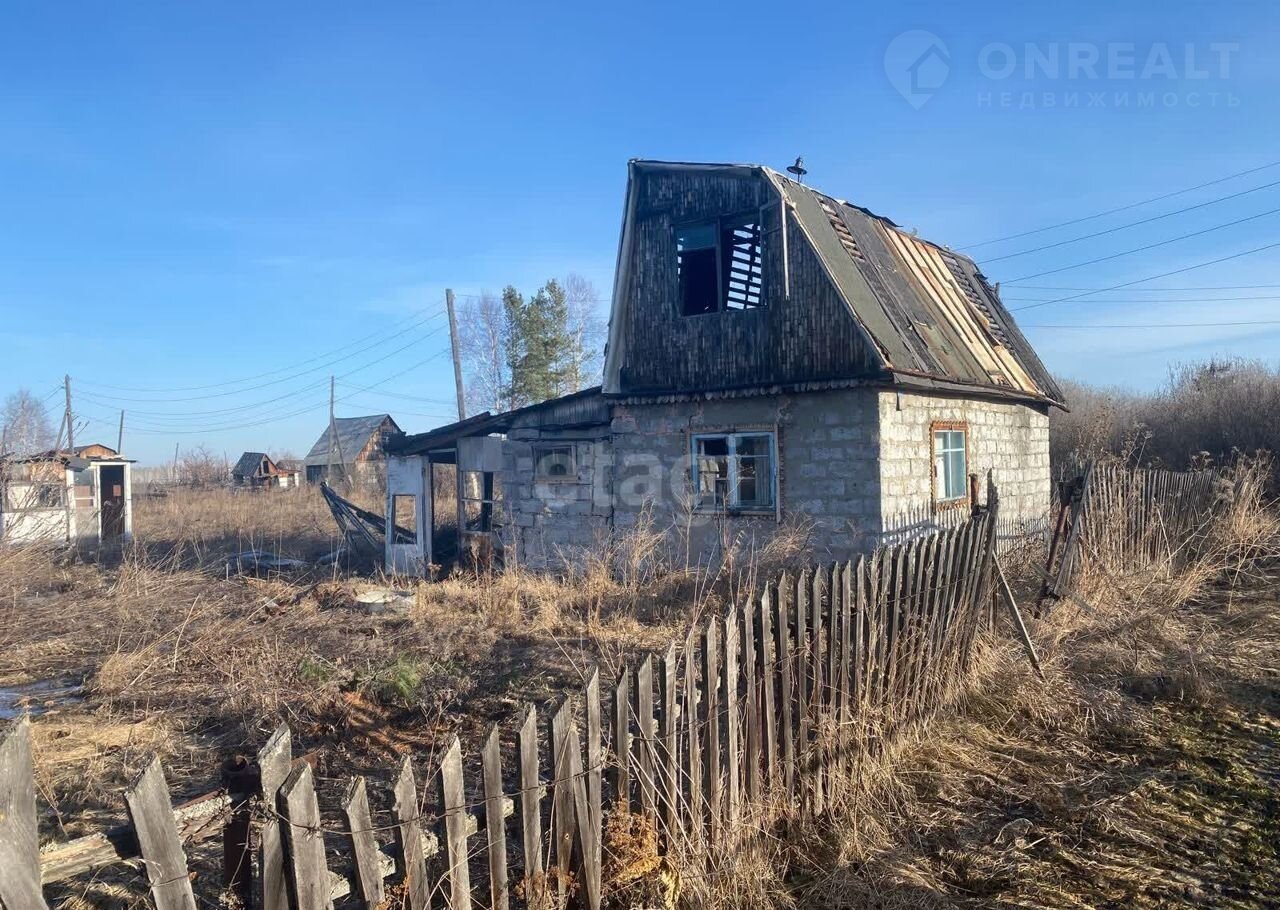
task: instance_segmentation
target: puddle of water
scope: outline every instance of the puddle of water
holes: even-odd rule
[[[70,680],[39,680],[38,681],[14,686],[0,687],[0,721],[12,719],[28,713],[35,717],[72,702],[80,700],[83,696],[83,688]]]

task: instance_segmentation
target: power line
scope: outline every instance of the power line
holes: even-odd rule
[[[1152,323],[1067,325],[1069,324],[1036,324],[1032,323],[1024,324],[1024,328],[1057,329],[1137,329],[1170,328],[1224,327],[1241,326],[1280,325],[1280,320],[1261,320],[1259,321],[1199,322],[1187,323]]]
[[[156,436],[177,435],[192,435],[250,429],[271,424],[294,417],[322,410],[328,406],[327,400],[286,412],[273,414],[258,420],[192,428],[141,428],[134,431]],[[400,378],[434,360],[442,356],[445,352],[439,351],[404,369],[390,375],[370,385],[352,391],[335,399],[340,402],[349,400],[361,392],[367,392]]]
[[[1275,248],[1280,247],[1280,240],[1263,246],[1185,267],[1106,287],[1077,294],[1010,308],[1015,312],[1076,300],[1096,294],[1120,289],[1158,279],[1191,271],[1244,257]]]
[[[1280,301],[1280,296],[1271,296],[1264,295],[1256,296],[1216,297],[1206,298],[1111,298],[1103,299],[1097,298],[1081,301],[1085,303],[1110,304],[1152,304],[1207,303],[1237,302],[1246,301]],[[1003,302],[1041,302],[1046,298],[1022,297],[1002,297]]]
[[[395,333],[335,359],[285,377],[245,388],[194,396],[143,398],[117,396],[99,392],[97,397],[113,401],[137,403],[159,403],[196,401],[220,398],[243,394],[287,382],[314,373],[323,371],[341,362],[373,349],[427,323],[438,313],[417,321],[404,330]],[[91,382],[90,386],[101,386]]]
[[[1152,288],[1134,288],[1133,291],[1152,292],[1183,292],[1206,291],[1243,290],[1274,289],[1280,289],[1280,284],[1274,285],[1213,286],[1158,287]],[[1015,284],[1014,282],[1004,282],[1001,287],[1015,287],[1021,290],[1080,291],[1103,291],[1107,288],[1030,285]]]
[[[1167,245],[1171,243],[1203,235],[1278,213],[1280,208],[1271,210],[1168,239],[1106,256],[1096,258],[1020,277],[1012,281],[1022,281],[1071,270],[1115,259]]]
[[[1033,235],[1111,215],[1226,182],[1236,178],[1259,172],[1280,165],[1280,160],[1269,163],[1190,187],[1148,198],[1143,200],[1097,213],[1053,224],[1039,228],[966,245],[957,249],[967,250],[1004,241]]]
[[[154,411],[137,411],[131,410],[131,414],[143,415],[152,418],[154,422],[165,419],[183,421],[205,418],[216,418],[233,413],[255,410],[261,407],[304,394],[328,383],[326,381],[311,384],[276,397],[258,402],[228,408],[189,412],[180,414]],[[414,340],[380,357],[363,364],[341,375],[342,379],[363,371],[429,339],[444,329],[437,327]],[[97,404],[109,406],[110,402],[101,400],[101,396],[85,395]],[[183,397],[169,400],[176,403],[188,400]],[[157,403],[168,403],[162,399]]]
[[[984,259],[984,264],[1015,258],[1075,243],[1158,221],[1181,214],[1213,205],[1266,189],[1280,185],[1280,181],[1275,181],[1264,185],[1213,199],[1187,207],[1108,229],[1017,252]]]

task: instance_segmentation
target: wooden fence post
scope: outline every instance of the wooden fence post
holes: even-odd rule
[[[661,661],[660,721],[662,742],[659,754],[661,801],[661,830],[665,844],[669,851],[675,842],[680,823],[679,801],[680,787],[679,775],[677,722],[679,695],[676,643],[671,642]]]
[[[652,655],[646,655],[635,673],[635,713],[637,720],[636,761],[637,792],[641,811],[645,818],[656,823],[657,813],[656,745],[657,741],[657,730],[654,712],[653,666]]]
[[[366,910],[373,910],[381,904],[385,896],[382,870],[380,866],[378,846],[374,836],[365,778],[361,776],[350,780],[343,802],[343,812],[347,823],[354,862],[356,893]]]
[[[718,620],[713,616],[708,621],[704,631],[702,652],[703,668],[702,681],[704,708],[703,716],[706,732],[704,745],[705,777],[707,793],[706,821],[712,848],[718,850],[722,845],[723,783],[721,774],[720,709],[720,686],[718,634]]]
[[[288,910],[288,899],[283,847],[283,833],[280,821],[274,815],[277,793],[290,772],[291,758],[291,735],[288,725],[280,724],[257,755],[261,786],[263,805],[273,811],[262,824],[259,848],[259,878],[258,891],[261,910]]]
[[[150,885],[151,895],[157,910],[195,910],[195,903],[188,875],[187,860],[175,825],[169,793],[159,758],[153,755],[143,771],[136,776],[126,791],[125,798],[130,820],[134,828]]]
[[[25,716],[7,725],[0,743],[0,871],[0,905],[7,910],[48,910],[42,894],[33,766],[30,742],[29,719]]]
[[[490,910],[506,910],[509,906],[508,877],[508,861],[506,845],[506,830],[503,807],[503,782],[501,760],[501,750],[498,727],[495,723],[491,728],[482,752],[482,772],[485,804],[487,849],[490,886]]]
[[[625,664],[620,670],[618,679],[613,694],[613,726],[612,745],[615,763],[612,776],[612,783],[615,800],[629,811],[631,807],[630,788],[631,777],[630,773],[632,747],[630,727],[630,716],[631,710],[629,689],[630,683],[630,670]]]
[[[727,782],[725,811],[723,817],[727,840],[736,838],[741,811],[741,758],[740,721],[738,713],[739,660],[740,635],[737,610],[730,609],[724,617],[722,630],[724,653],[723,676],[722,687],[723,691],[726,745],[725,749]]]
[[[758,613],[760,632],[755,659],[759,668],[760,700],[760,721],[763,743],[763,758],[766,772],[766,786],[774,791],[778,788],[781,778],[778,762],[777,731],[777,717],[775,709],[775,690],[778,671],[776,664],[776,650],[774,642],[772,613],[776,587],[771,582],[765,588],[759,600]]]
[[[470,874],[467,841],[466,799],[460,741],[456,734],[447,747],[439,768],[440,799],[444,814],[445,838],[445,850],[447,861],[447,876],[450,886],[448,903],[451,910],[470,910],[471,904]],[[492,821],[501,826],[501,815]]]
[[[291,772],[277,794],[277,808],[283,820],[289,882],[294,910],[331,910],[330,887],[318,804],[310,765],[303,762]]]
[[[701,755],[702,727],[699,717],[700,712],[698,680],[697,633],[696,628],[691,628],[686,637],[684,652],[684,721],[687,737],[687,746],[683,759],[688,792],[685,810],[685,829],[694,847],[695,854],[700,853],[698,849],[704,842],[702,837],[704,814],[702,779],[702,759]]]
[[[744,754],[746,777],[745,782],[747,799],[752,806],[758,806],[761,796],[761,730],[759,706],[759,688],[755,624],[756,612],[749,601],[742,611],[742,640],[743,682],[745,697],[745,733]]]
[[[393,790],[394,799],[393,810],[397,823],[396,830],[402,865],[401,873],[404,878],[406,899],[410,910],[429,910],[429,896],[430,890],[427,880],[417,790],[409,755],[402,758]]]
[[[537,906],[547,890],[542,855],[541,793],[538,729],[536,707],[530,705],[518,735],[519,754],[520,803],[525,895],[530,905]]]

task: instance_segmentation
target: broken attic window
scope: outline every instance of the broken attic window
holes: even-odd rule
[[[761,224],[757,214],[677,227],[676,233],[677,265],[681,313],[688,316],[763,306]]]
[[[724,301],[726,309],[745,309],[760,306],[762,297],[761,234],[758,219],[723,224],[721,239],[721,251],[724,280]]]
[[[571,445],[541,447],[535,449],[535,478],[540,481],[551,481],[576,480],[577,476],[574,455],[574,447]]]

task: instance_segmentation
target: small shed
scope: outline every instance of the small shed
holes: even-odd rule
[[[101,444],[91,444],[70,450],[50,451],[22,458],[0,459],[0,542],[13,544],[45,542],[56,543],[99,543],[132,539],[131,460],[120,457],[115,450]]]
[[[291,470],[279,464],[263,452],[244,452],[231,470],[232,481],[237,486],[245,486],[257,488],[268,488],[272,487],[285,488],[297,486],[299,481],[299,472]]]
[[[322,480],[343,478],[359,484],[381,484],[385,478],[385,456],[387,439],[403,434],[400,428],[388,413],[358,417],[336,418],[317,440],[304,459],[305,476],[308,483],[317,483]],[[331,463],[336,477],[327,478]]]

